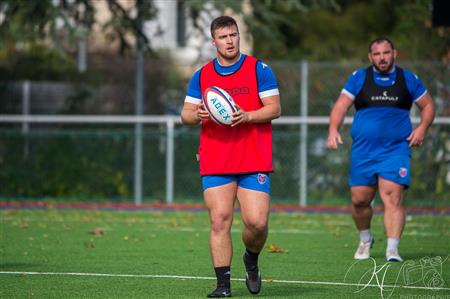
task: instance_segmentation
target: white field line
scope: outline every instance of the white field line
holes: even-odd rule
[[[0,275],[40,275],[63,276],[85,276],[108,277],[117,277],[140,278],[161,278],[187,280],[216,280],[216,277],[189,276],[177,275],[137,274],[120,274],[98,273],[87,273],[65,272],[31,272],[9,271],[0,271]],[[409,289],[417,289],[439,291],[449,291],[450,288],[438,287],[433,288],[431,287],[414,286],[406,285],[385,285],[367,284],[348,283],[338,282],[316,281],[288,280],[283,280],[271,279],[269,280],[263,279],[264,282],[271,283],[300,284],[326,285],[343,286],[370,287],[383,288],[393,288],[397,287]],[[245,279],[239,278],[232,278],[233,281],[245,281]]]

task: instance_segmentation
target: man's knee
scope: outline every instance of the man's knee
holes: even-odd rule
[[[232,219],[232,215],[227,213],[219,213],[221,214],[212,215],[211,218],[211,231],[215,233],[227,232],[230,230]]]
[[[371,203],[372,199],[373,198],[367,197],[360,197],[352,196],[352,205],[356,208],[360,208],[369,207]]]
[[[375,186],[355,186],[351,188],[351,195],[352,203],[355,208],[360,208],[369,207],[375,195],[376,191]]]
[[[247,223],[245,223],[245,227],[253,233],[257,235],[261,234],[265,234],[267,232],[268,226],[267,221],[263,219],[255,219],[253,220],[247,221]]]
[[[403,202],[402,197],[403,199],[402,193],[397,191],[386,191],[381,195],[385,208],[392,209],[398,209],[403,207]]]

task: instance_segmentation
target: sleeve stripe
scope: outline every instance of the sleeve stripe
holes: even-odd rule
[[[201,103],[201,99],[196,98],[188,96],[185,97],[185,102],[186,102],[198,105]]]
[[[416,101],[417,101],[421,99],[427,92],[427,90],[425,90],[420,96],[413,100]]]
[[[342,89],[341,93],[343,93],[347,95],[352,101],[355,99],[355,96],[351,93],[345,89]]]
[[[279,91],[277,87],[276,89],[266,90],[268,91],[259,92],[259,96],[261,99],[266,97],[279,95]]]

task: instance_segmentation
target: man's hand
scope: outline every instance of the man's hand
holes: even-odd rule
[[[203,101],[198,107],[197,111],[196,112],[196,118],[200,121],[206,120],[210,118],[209,114],[206,110],[204,106],[204,105]]]
[[[409,142],[409,147],[412,147],[421,146],[424,140],[426,132],[426,131],[427,130],[420,126],[419,126],[414,130],[413,130],[411,134],[407,137],[407,139]]]
[[[232,114],[233,117],[231,126],[233,127],[239,124],[240,123],[244,123],[251,122],[251,117],[250,113],[245,111],[235,104],[235,106],[237,109],[237,111]]]
[[[197,105],[198,104],[188,103],[190,102],[185,102],[183,108],[181,112],[181,117],[182,123],[186,125],[193,126],[199,125],[199,124],[202,120],[206,120],[209,119],[209,115],[207,111],[205,110],[203,102]]]
[[[327,145],[328,149],[335,150],[337,150],[338,146],[338,144],[343,144],[343,142],[341,136],[337,130],[332,130],[334,131],[330,131],[328,137],[327,141]]]
[[[435,107],[431,97],[427,92],[421,98],[415,101],[415,104],[419,107],[421,114],[421,121],[415,130],[413,130],[411,134],[407,137],[407,141],[409,141],[409,147],[413,147],[422,145],[426,134],[429,127],[432,123],[434,119],[435,115]]]
[[[330,114],[330,120],[328,132],[327,145],[328,149],[337,150],[339,144],[343,144],[342,138],[338,131],[344,120],[346,114],[348,110],[353,104],[353,100],[345,93],[341,93],[334,106]]]

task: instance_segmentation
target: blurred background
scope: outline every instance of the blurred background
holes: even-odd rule
[[[436,0],[375,0],[371,1],[333,0],[227,0],[219,1],[185,0],[0,0],[0,200],[108,201],[140,204],[154,202],[181,203],[202,203],[201,187],[196,158],[199,129],[181,126],[179,116],[188,83],[194,71],[216,55],[210,41],[209,25],[212,19],[223,14],[233,15],[239,23],[241,35],[241,51],[262,59],[272,67],[278,79],[283,107],[283,117],[274,122],[274,162],[276,171],[272,176],[273,203],[308,205],[343,205],[349,203],[348,178],[350,139],[350,117],[342,128],[345,143],[336,153],[326,150],[327,117],[347,78],[356,69],[367,66],[368,43],[378,36],[389,36],[399,51],[398,64],[418,74],[435,101],[438,116],[423,146],[412,151],[412,188],[406,192],[406,205],[412,207],[450,207],[450,54],[449,3]],[[410,115],[416,122],[419,112],[414,106]]]

